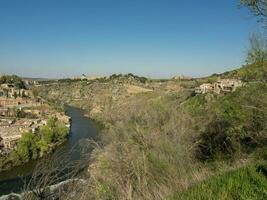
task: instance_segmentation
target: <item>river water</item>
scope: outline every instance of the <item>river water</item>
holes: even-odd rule
[[[78,160],[82,157],[81,149],[77,148],[73,152],[73,148],[82,141],[86,139],[96,139],[97,135],[97,127],[89,118],[85,117],[83,111],[77,108],[67,106],[66,109],[67,115],[71,117],[72,120],[71,125],[70,135],[67,141],[58,148],[53,154],[55,155],[59,152],[63,152],[69,155],[69,160],[72,161]],[[22,177],[29,177],[33,171],[38,161],[32,161],[22,166],[16,167],[11,170],[4,172],[0,172],[0,197],[5,194],[8,194],[12,192],[17,193],[21,192],[24,186],[24,182]]]

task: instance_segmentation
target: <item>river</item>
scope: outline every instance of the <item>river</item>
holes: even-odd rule
[[[66,106],[66,111],[67,115],[71,117],[72,120],[71,124],[70,135],[67,141],[58,148],[53,154],[55,155],[59,152],[63,152],[69,155],[70,162],[71,161],[79,160],[82,156],[80,148],[77,148],[76,151],[72,151],[74,147],[83,140],[87,139],[91,139],[95,140],[97,136],[97,127],[89,118],[85,117],[83,111],[77,108]],[[38,161],[32,161],[22,166],[16,167],[11,170],[0,173],[0,196],[13,192],[18,193],[22,191],[24,184],[22,177],[29,177],[33,171]]]

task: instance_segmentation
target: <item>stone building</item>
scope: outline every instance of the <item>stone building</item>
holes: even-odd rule
[[[243,85],[242,81],[234,79],[217,79],[219,80],[215,83],[214,84],[214,92],[220,94],[218,93],[225,92],[233,92],[235,91],[237,87],[241,87]]]
[[[37,130],[42,126],[46,124],[46,120],[36,119],[21,119],[12,121],[1,120],[0,123],[0,144],[3,148],[11,150],[15,148],[18,141],[22,136],[23,133],[28,132],[36,133]]]
[[[195,93],[199,94],[203,94],[213,91],[214,87],[213,84],[207,83],[205,83],[199,86],[200,87],[195,88]]]
[[[12,150],[13,149],[16,147],[18,140],[23,136],[20,134],[16,135],[14,135],[6,137],[1,138],[2,140],[1,139],[2,146],[6,149]]]
[[[237,87],[239,87],[243,86],[243,85],[242,81],[235,79],[222,79],[218,78],[217,82],[213,83],[214,84],[209,83],[205,83],[200,85],[200,86],[195,88],[195,93],[198,94],[203,94],[211,92],[214,92],[218,94],[225,92],[233,92],[235,91]]]

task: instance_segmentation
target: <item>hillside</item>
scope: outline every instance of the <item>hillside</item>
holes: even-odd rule
[[[109,106],[125,104],[132,97],[136,95],[146,93],[150,94],[163,93],[169,93],[176,92],[181,90],[181,82],[177,81],[172,81],[164,82],[154,81],[147,79],[143,77],[138,77],[131,74],[125,75],[113,75],[108,78],[101,78],[94,80],[74,80],[68,79],[60,80],[55,82],[51,81],[44,84],[40,87],[36,88],[40,95],[51,101],[56,102],[59,100],[60,102],[82,108],[87,111],[87,115],[93,118],[102,117],[102,116],[106,109],[109,109]]]
[[[262,80],[266,81],[267,79],[267,61],[263,62],[259,62],[254,64],[246,65],[239,69],[224,73],[221,75],[224,77],[240,78],[242,80],[246,82],[253,81],[262,81]]]
[[[267,106],[266,63],[262,65],[255,64],[243,67],[237,70],[220,75],[221,77],[236,78],[251,77],[246,80],[246,84],[233,92],[219,94],[211,93],[194,95],[194,87],[214,77],[189,81],[182,81],[168,80],[163,82],[151,80],[141,81],[131,76],[121,76],[103,80],[85,81],[72,81],[52,82],[37,88],[39,94],[56,103],[59,99],[64,103],[80,107],[86,110],[88,116],[100,122],[103,126],[100,143],[93,153],[88,171],[90,178],[87,184],[81,187],[77,199],[147,199],[162,199],[169,198],[180,199],[181,194],[186,199],[209,199],[211,194],[216,191],[218,196],[211,196],[215,199],[238,199],[243,198],[266,199],[266,190],[263,186],[267,177],[257,172],[260,166],[265,172],[267,136]],[[244,192],[232,194],[236,188],[244,188]],[[257,191],[253,192],[248,188],[258,187]],[[226,180],[231,180],[232,185]],[[243,182],[246,186],[240,186]],[[225,188],[222,193],[221,188]]]

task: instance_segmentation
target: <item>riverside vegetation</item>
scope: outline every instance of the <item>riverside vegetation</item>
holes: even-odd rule
[[[101,142],[91,156],[91,160],[88,170],[90,177],[87,184],[82,186],[76,185],[78,192],[75,196],[79,199],[131,199],[266,199],[266,180],[267,109],[267,87],[266,83],[267,63],[267,61],[246,65],[237,70],[201,79],[197,79],[190,81],[164,80],[149,80],[141,81],[136,76],[125,75],[90,81],[73,81],[69,80],[58,83],[52,82],[38,88],[40,96],[48,96],[50,100],[55,102],[59,99],[68,104],[85,109],[88,116],[102,124]],[[234,92],[223,94],[215,94],[211,93],[195,95],[193,91],[196,86],[208,80],[212,83],[217,77],[240,78],[246,84]],[[63,199],[68,198],[62,194]]]
[[[34,94],[30,88],[32,84],[28,83],[20,77],[13,75],[9,76],[5,75],[0,77],[0,85],[1,117],[0,122],[1,127],[0,136],[0,171],[8,170],[15,166],[18,166],[46,155],[50,153],[60,144],[65,141],[69,132],[69,118],[64,113],[61,107],[50,104],[44,103],[42,99]]]
[[[59,121],[55,118],[51,118],[47,121],[47,125],[44,126],[39,130],[36,133],[28,132],[23,133],[21,138],[18,142],[17,147],[8,154],[0,157],[0,170],[6,170],[12,167],[21,165],[30,161],[30,160],[34,160],[42,157],[50,153],[60,144],[65,141],[67,136],[69,133],[69,129],[64,123]]]

